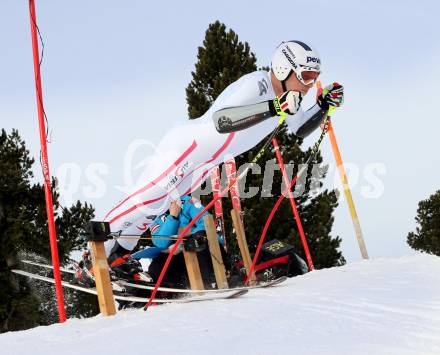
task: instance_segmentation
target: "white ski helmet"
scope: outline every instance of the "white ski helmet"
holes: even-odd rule
[[[321,62],[318,54],[316,50],[301,41],[292,40],[283,42],[278,46],[272,59],[271,68],[275,76],[282,84],[284,92],[286,91],[285,82],[293,72],[295,74],[299,81],[305,85],[309,85],[314,83],[317,79],[310,79],[308,80],[303,78],[302,73],[306,71],[310,71],[320,73],[320,68]]]

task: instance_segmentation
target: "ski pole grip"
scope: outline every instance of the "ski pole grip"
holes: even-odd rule
[[[109,223],[108,222],[96,221],[90,221],[86,227],[87,235],[87,240],[93,242],[104,242],[112,238],[110,235],[111,232]]]
[[[328,110],[328,117],[331,117],[332,116],[334,111],[335,111],[336,107],[334,106],[330,106]]]

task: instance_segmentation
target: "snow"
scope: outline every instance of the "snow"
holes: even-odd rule
[[[419,254],[395,259],[379,259],[354,263],[343,267],[316,271],[303,276],[290,279],[282,285],[273,288],[252,290],[242,298],[189,304],[174,304],[151,307],[147,312],[140,310],[123,311],[112,317],[99,316],[89,319],[71,319],[66,323],[0,335],[1,355],[98,354],[210,354],[400,354],[440,354],[440,257]]]

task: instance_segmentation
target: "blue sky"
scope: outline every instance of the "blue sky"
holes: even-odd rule
[[[79,166],[80,185],[73,198],[84,200],[84,188],[88,183],[86,169],[90,164],[103,163],[109,167],[104,172],[107,189],[103,197],[87,199],[96,207],[98,217],[121,196],[115,187],[123,182],[123,159],[128,146],[137,138],[158,142],[171,125],[186,119],[185,89],[191,79],[197,52],[209,23],[218,19],[236,32],[242,41],[247,41],[258,58],[258,66],[268,65],[275,47],[284,39],[299,39],[318,47],[323,63],[322,82],[339,81],[346,87],[346,104],[335,114],[334,123],[344,161],[360,168],[361,174],[353,192],[368,249],[372,257],[393,256],[411,253],[405,242],[406,234],[414,228],[417,203],[440,188],[438,142],[439,123],[437,85],[440,79],[439,6],[437,1],[329,1],[271,3],[254,1],[187,2],[107,1],[60,1],[36,0],[38,23],[46,45],[42,72],[45,107],[53,134],[49,150],[51,169],[55,174],[66,163]],[[39,147],[28,7],[28,1],[1,0],[0,8],[0,126],[7,129],[18,128],[34,156],[38,156]],[[343,251],[348,260],[360,259],[346,203],[341,198],[333,233],[343,238]],[[380,176],[385,190],[379,198],[366,198],[361,190],[370,186],[362,171],[370,164],[384,165],[386,173]],[[322,149],[326,162],[334,162],[330,145],[326,140]],[[328,176],[327,185],[333,186],[334,176]],[[316,133],[304,143],[312,145]],[[41,181],[41,173],[36,166],[36,178]],[[306,103],[313,103],[312,92]]]

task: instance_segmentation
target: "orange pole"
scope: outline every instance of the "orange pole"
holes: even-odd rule
[[[363,259],[369,259],[360,224],[353,199],[352,194],[350,189],[346,172],[336,138],[336,136],[331,122],[329,119],[328,126],[328,132],[334,156],[336,161],[337,167],[342,183],[344,192],[347,202],[349,209],[355,232],[360,251]],[[318,95],[322,92],[322,87],[320,82],[317,82]]]

